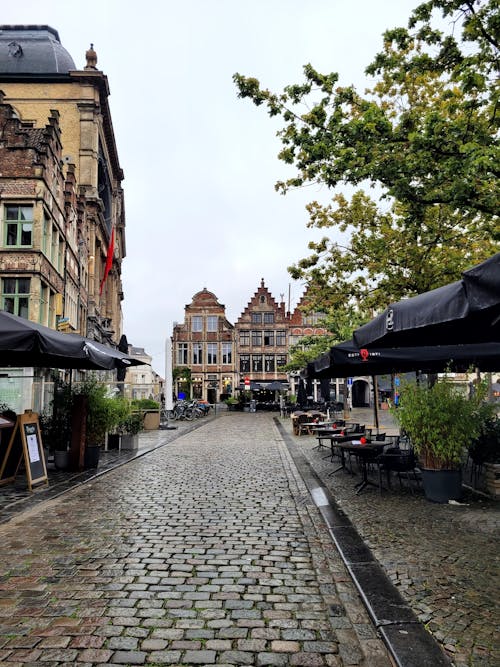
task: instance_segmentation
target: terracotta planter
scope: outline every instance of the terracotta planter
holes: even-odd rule
[[[426,498],[432,502],[441,503],[446,503],[450,500],[460,500],[462,493],[462,475],[461,470],[438,470],[421,468],[422,478],[422,484]]]
[[[158,430],[160,423],[160,414],[156,409],[155,411],[145,412],[144,417],[144,430]]]

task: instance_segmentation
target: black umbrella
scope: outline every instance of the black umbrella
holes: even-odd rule
[[[128,344],[127,337],[123,334],[120,339],[118,346],[118,350],[124,354],[128,354]],[[123,367],[117,370],[117,381],[122,382],[125,380],[127,369],[124,365]]]
[[[307,396],[305,388],[303,379],[301,377],[299,380],[297,394],[297,404],[301,407],[306,406],[307,404]]]
[[[265,388],[265,389],[273,391],[280,391],[284,389],[285,389],[285,385],[281,382],[277,381],[273,381],[263,387]]]
[[[305,374],[307,378],[343,378],[356,375],[380,375],[412,371],[441,372],[447,370],[466,371],[472,366],[484,371],[500,370],[500,342],[493,342],[473,344],[392,348],[358,348],[352,340],[332,347],[329,352],[323,354],[308,364]]]
[[[66,334],[4,311],[0,311],[0,366],[11,366],[74,369],[109,370],[144,364],[144,362],[129,356],[115,349],[76,334]]]
[[[360,348],[368,346],[387,347],[443,345],[500,341],[500,252],[486,261],[464,272],[461,280],[411,298],[402,300],[389,306],[386,310],[373,320],[355,331],[353,337],[355,342]]]
[[[327,377],[323,377],[320,381],[320,388],[321,396],[323,400],[326,404],[330,402],[330,379]]]

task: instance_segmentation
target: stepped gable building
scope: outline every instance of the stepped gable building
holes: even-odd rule
[[[110,93],[107,78],[97,67],[97,55],[92,47],[86,52],[86,67],[78,70],[71,56],[61,44],[57,31],[47,25],[1,25],[0,30],[0,88],[1,92],[0,209],[2,232],[0,239],[0,308],[53,327],[77,332],[116,347],[122,332],[122,302],[121,264],[125,254],[125,217],[122,184],[123,173],[119,163],[108,100]]]
[[[305,336],[315,335],[320,336],[328,334],[327,328],[321,325],[321,321],[324,317],[324,313],[315,312],[311,313],[307,311],[308,295],[305,291],[290,318],[290,327],[289,346],[297,344],[300,339]]]
[[[236,347],[236,361],[239,374],[238,385],[244,387],[245,377],[250,379],[251,383],[257,383],[264,388],[273,381],[287,382],[287,376],[283,369],[287,362],[289,319],[289,315],[285,310],[284,302],[277,303],[265,285],[262,278],[260,286],[238,319],[235,325]]]
[[[206,400],[212,404],[233,394],[235,384],[234,349],[234,326],[226,319],[225,306],[219,303],[216,295],[204,288],[194,295],[191,303],[185,306],[184,323],[174,325],[172,343],[174,367],[187,367],[191,370],[192,392],[193,397]],[[174,387],[175,394],[179,394],[179,385]]]

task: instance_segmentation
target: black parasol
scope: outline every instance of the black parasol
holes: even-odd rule
[[[145,363],[115,349],[79,335],[62,333],[26,319],[9,313],[5,311],[0,311],[0,366],[11,366],[71,369],[110,370],[124,368]]]
[[[486,261],[464,272],[460,280],[422,294],[392,304],[382,313],[373,320],[356,330],[353,337],[356,344],[360,348],[369,346],[384,347],[419,346],[477,343],[495,341],[500,343],[500,252]]]

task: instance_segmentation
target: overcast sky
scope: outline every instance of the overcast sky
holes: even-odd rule
[[[417,0],[180,0],[99,0],[26,0],[1,4],[1,24],[47,24],[56,29],[79,69],[85,67],[85,52],[93,42],[98,58],[98,67],[109,77],[110,104],[120,162],[124,172],[127,256],[122,266],[124,327],[129,342],[153,355],[153,368],[163,376],[165,343],[175,321],[183,321],[185,305],[205,286],[225,305],[228,319],[234,323],[260,284],[261,277],[277,301],[290,299],[293,309],[304,289],[290,278],[286,268],[308,254],[307,241],[323,235],[307,229],[306,203],[314,199],[326,202],[330,194],[314,187],[284,195],[276,194],[274,184],[292,174],[276,157],[281,145],[275,135],[280,124],[248,100],[238,99],[232,77],[235,72],[258,78],[264,86],[279,92],[285,85],[302,81],[302,66],[309,62],[322,72],[338,71],[341,85],[365,86],[364,68],[381,46],[383,30],[405,24]]]

